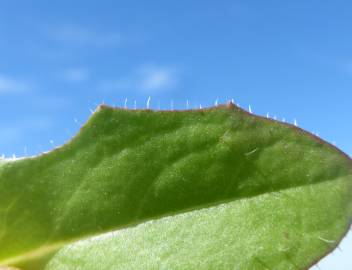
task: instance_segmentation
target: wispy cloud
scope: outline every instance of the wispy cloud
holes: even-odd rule
[[[173,68],[168,67],[164,66],[150,65],[144,65],[139,67],[129,76],[106,81],[101,83],[99,87],[101,89],[108,92],[117,91],[137,91],[147,93],[154,93],[168,90],[173,89],[176,85],[178,81],[178,72]]]
[[[49,29],[48,31],[51,38],[56,41],[68,44],[79,45],[107,46],[115,45],[120,44],[121,40],[121,35],[118,33],[102,32],[76,25],[62,25],[62,26],[54,28]]]
[[[33,131],[38,132],[47,130],[53,127],[53,122],[51,118],[40,116],[33,116],[31,117],[27,117],[21,120],[16,121],[6,124],[3,123],[0,127],[1,131],[0,138],[1,143],[0,146],[5,144],[17,142],[24,139],[28,134],[28,133]]]
[[[70,98],[66,96],[54,95],[48,96],[41,94],[37,95],[31,95],[31,105],[36,108],[39,108],[40,110],[44,110],[48,112],[51,111],[60,111],[68,109],[73,106],[74,101]]]
[[[344,66],[344,69],[347,73],[352,74],[352,61],[347,62]]]
[[[25,92],[30,89],[30,86],[28,82],[27,83],[21,80],[13,78],[3,75],[0,74],[0,94],[5,94],[14,93]]]
[[[139,85],[140,83],[140,88],[145,91],[157,91],[170,88],[171,87],[175,85],[177,80],[176,78],[176,74],[175,70],[171,69],[172,68],[153,66],[143,66],[139,71],[140,78]]]
[[[83,82],[89,79],[89,73],[87,69],[79,67],[76,68],[69,68],[65,70],[64,70],[58,74],[61,80],[62,79],[68,82]]]
[[[19,128],[14,126],[1,126],[1,136],[0,134],[1,143],[0,145],[3,145],[19,141],[21,138],[21,131],[23,131]]]

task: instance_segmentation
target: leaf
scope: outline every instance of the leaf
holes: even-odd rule
[[[3,161],[0,165],[0,264],[27,269],[238,269],[306,269],[336,247],[349,228],[352,220],[352,161],[348,156],[329,144],[297,127],[254,116],[230,104],[204,110],[178,111],[124,110],[101,106],[71,142],[47,154],[11,162]]]

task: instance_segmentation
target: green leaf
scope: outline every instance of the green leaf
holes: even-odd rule
[[[230,104],[204,110],[178,111],[124,110],[101,106],[71,142],[47,154],[15,161],[0,162],[0,264],[28,269],[222,269],[306,269],[335,248],[350,226],[352,219],[352,161],[347,155],[316,137],[296,127],[252,115]]]

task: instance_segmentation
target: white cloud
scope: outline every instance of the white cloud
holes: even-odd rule
[[[139,84],[140,84],[140,88],[145,91],[157,91],[170,88],[176,84],[176,76],[175,71],[169,68],[153,66],[146,66],[139,70],[140,75],[140,79]]]
[[[145,65],[136,69],[131,75],[126,77],[113,80],[109,80],[102,83],[99,88],[105,91],[127,90],[138,91],[146,93],[154,93],[162,91],[166,91],[171,89],[177,84],[178,80],[178,75],[175,69],[169,67],[152,65]]]
[[[15,127],[1,126],[1,132],[0,137],[1,143],[2,145],[12,143],[20,140],[21,138],[21,130],[20,129]]]
[[[53,111],[66,109],[72,106],[73,102],[73,100],[68,97],[55,95],[53,96],[46,96],[42,94],[39,94],[31,97],[31,105],[36,108],[40,108],[42,110]]]
[[[28,132],[32,132],[33,131],[38,132],[48,130],[54,126],[53,120],[47,117],[39,116],[35,116],[31,117],[27,117],[18,121],[6,124],[2,123],[0,127],[1,132],[0,135],[0,140],[2,145],[9,143],[16,143],[22,140],[27,136],[28,136]]]
[[[348,61],[346,65],[345,63],[345,71],[348,73],[352,74],[352,61],[349,61],[349,63]]]
[[[122,79],[110,80],[106,80],[100,83],[98,87],[101,90],[105,92],[111,92],[117,90],[132,90],[134,87],[134,81],[128,78],[120,78]]]
[[[64,43],[80,45],[108,46],[120,44],[121,40],[121,35],[117,33],[110,33],[97,31],[76,25],[64,25],[56,28],[49,29],[49,36],[53,39],[60,42]]]
[[[66,81],[71,82],[82,82],[87,80],[89,76],[89,71],[83,68],[70,68],[61,72],[60,76],[59,77]]]
[[[0,94],[16,93],[20,92],[24,92],[26,91],[30,88],[29,84],[17,79],[11,78],[6,76],[0,75]]]

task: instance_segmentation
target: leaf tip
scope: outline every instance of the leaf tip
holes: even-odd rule
[[[229,102],[228,100],[227,106],[226,104],[227,108],[232,109],[236,108],[235,107],[234,103],[231,99]]]
[[[103,103],[99,105],[98,106],[96,110],[97,111],[103,110],[109,108],[109,106]]]

